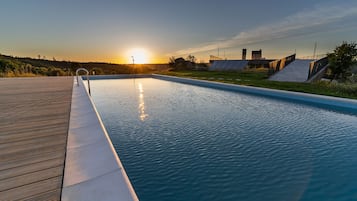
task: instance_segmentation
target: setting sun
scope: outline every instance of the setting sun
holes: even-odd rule
[[[142,48],[135,48],[128,51],[128,59],[129,63],[140,64],[150,63],[149,62],[149,55],[148,51]]]

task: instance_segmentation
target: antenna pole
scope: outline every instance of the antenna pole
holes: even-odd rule
[[[314,47],[313,58],[315,61],[316,52],[317,46],[317,42],[315,42]]]

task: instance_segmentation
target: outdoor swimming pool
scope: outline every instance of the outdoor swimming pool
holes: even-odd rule
[[[281,100],[188,85],[149,78],[138,79],[112,79],[91,81],[92,98],[135,190],[141,201],[164,200],[206,200],[240,200],[251,201],[272,200],[276,201],[299,200],[332,200],[337,201],[357,199],[357,116],[350,114],[346,114],[301,104],[293,103]]]

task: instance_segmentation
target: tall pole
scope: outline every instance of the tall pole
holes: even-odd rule
[[[132,60],[132,68],[131,68],[134,75],[135,73],[135,63],[134,56],[131,56]]]
[[[315,61],[316,52],[317,46],[317,42],[315,42],[314,47],[313,58]]]

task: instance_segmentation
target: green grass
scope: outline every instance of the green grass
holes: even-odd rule
[[[161,74],[174,76],[191,78],[205,80],[227,83],[259,87],[275,89],[308,93],[315,94],[346,98],[357,99],[357,84],[339,84],[326,82],[306,83],[279,82],[267,80],[268,76],[268,73],[266,69],[256,69],[252,70],[247,70],[240,72],[221,72],[199,71],[169,71]]]

